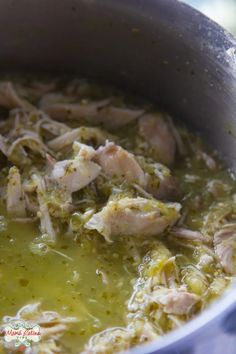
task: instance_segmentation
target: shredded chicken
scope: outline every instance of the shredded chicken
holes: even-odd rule
[[[34,136],[26,135],[24,136],[19,138],[14,141],[9,148],[7,152],[8,159],[13,163],[17,165],[25,164],[29,164],[31,163],[31,159],[29,158],[25,148],[39,154],[40,155],[45,158],[46,153],[48,150],[46,146],[41,140]]]
[[[139,344],[149,342],[159,337],[158,336],[153,327],[151,323],[142,319],[132,319],[127,327],[116,327],[108,329],[98,333],[91,337],[89,341],[85,347],[85,351],[81,354],[111,354],[122,351],[128,350],[131,346],[135,344]]]
[[[113,138],[113,136],[106,132],[98,128],[86,127],[81,127],[72,130],[48,142],[48,147],[53,150],[58,151],[62,150],[63,149],[68,146],[72,145],[74,141],[78,141],[84,143],[91,142],[92,144],[99,145],[105,143],[106,139],[111,138]]]
[[[117,129],[126,125],[130,123],[138,118],[144,114],[144,110],[134,109],[123,108],[111,106],[107,106],[99,110],[97,117],[93,119],[93,123],[98,122],[103,124],[106,128],[111,129]]]
[[[71,193],[77,191],[83,188],[96,178],[99,174],[101,169],[99,165],[89,160],[80,157],[76,157],[72,160],[65,160],[56,162],[54,166],[51,174],[51,178],[56,181],[59,185],[63,185]]]
[[[217,165],[215,159],[202,149],[200,145],[195,142],[192,142],[189,138],[189,143],[192,150],[196,156],[198,160],[202,160],[204,162],[208,169],[214,171],[217,167]]]
[[[77,319],[74,317],[65,317],[60,316],[57,312],[53,311],[42,311],[40,302],[36,303],[28,304],[19,309],[19,310],[15,316],[6,316],[3,318],[3,322],[6,323],[22,319],[27,321],[31,321],[38,324],[43,327],[47,327],[54,326],[60,324],[64,324],[77,322]]]
[[[54,136],[59,136],[66,133],[66,132],[70,132],[72,130],[67,125],[60,122],[55,121],[47,117],[46,117],[42,119],[41,120],[38,124],[38,128]]]
[[[49,92],[42,95],[39,100],[38,105],[44,112],[45,110],[45,108],[48,107],[53,106],[53,105],[58,103],[59,102],[63,103],[64,99],[65,101],[65,97],[62,93],[56,92],[52,91],[54,92]]]
[[[91,160],[96,156],[96,152],[94,148],[88,145],[80,143],[81,142],[74,142],[73,144],[73,148],[74,154],[81,158],[83,158],[85,160]]]
[[[162,164],[154,162],[151,162],[141,156],[138,156],[137,159],[145,174],[146,184],[146,190],[150,193],[156,198],[162,200],[175,200],[179,194],[179,190],[177,182],[175,178],[172,174],[169,168]]]
[[[43,235],[47,237],[50,242],[54,243],[56,240],[56,233],[54,229],[52,221],[49,213],[48,206],[46,200],[46,186],[44,178],[36,174],[32,176],[32,178],[35,183],[37,190],[37,195],[39,207],[38,216],[40,220],[40,228]]]
[[[232,214],[234,214],[234,208],[235,210],[234,202],[229,200],[229,201],[224,202],[214,203],[206,214],[204,218],[204,221],[202,229],[202,233],[207,234],[209,234],[213,236],[215,232],[216,232],[223,226],[227,223],[227,221],[231,219]]]
[[[175,200],[179,193],[177,184],[176,180],[173,176],[169,175],[171,176],[167,176],[162,179],[160,177],[158,187],[156,187],[156,183],[154,182],[152,177],[147,178],[147,189],[152,195],[158,199],[163,200]]]
[[[13,86],[14,85],[10,82],[6,82],[2,81],[0,83],[0,106],[2,106],[10,109],[13,108],[24,108],[33,109],[33,106],[27,101],[19,97]]]
[[[214,246],[216,255],[218,256],[221,264],[225,271],[231,274],[235,275],[236,273],[235,251],[236,249],[236,226],[235,222],[230,224],[226,224],[218,231],[214,234]]]
[[[91,219],[85,224],[86,229],[96,230],[104,236],[107,241],[111,241],[113,236],[128,235],[139,235],[152,236],[160,234],[169,226],[171,226],[178,220],[179,216],[180,204],[166,204],[153,200],[148,200],[144,198],[124,198],[117,201],[111,201],[98,213],[93,215]]]
[[[125,180],[131,182],[135,182],[141,185],[141,186],[145,186],[146,182],[145,175],[142,169],[138,163],[135,159],[134,155],[130,153],[121,147],[117,145],[112,142],[106,142],[106,145],[101,147],[97,150],[95,162],[96,160],[101,167],[102,167],[103,171],[111,177],[117,177],[121,179],[121,180]]]
[[[188,292],[184,289],[174,289],[158,288],[151,293],[150,297],[150,301],[158,304],[163,307],[163,311],[168,314],[172,314],[181,315],[189,314],[193,307],[200,299],[197,295]]]
[[[36,344],[34,344],[28,348],[25,349],[24,354],[67,354],[71,353],[70,349],[66,347],[64,347],[60,341],[56,339],[50,339],[42,341],[41,341]]]
[[[17,167],[14,166],[10,168],[8,176],[7,195],[7,210],[10,215],[19,218],[24,218],[26,215],[26,205],[24,193],[19,170]]]
[[[147,142],[155,151],[158,157],[159,161],[165,164],[170,165],[174,162],[176,147],[175,140],[168,126],[168,122],[165,122],[161,114],[146,114],[139,119],[139,132],[144,138]]]
[[[224,183],[223,182],[219,180],[213,179],[214,180],[210,180],[207,185],[207,191],[209,191],[215,198],[219,198],[222,196],[226,193],[230,193],[232,189],[228,184]]]
[[[205,152],[202,152],[201,155],[201,157],[206,164],[207,167],[211,170],[215,170],[217,166],[216,163],[216,162],[210,155]]]
[[[141,116],[144,112],[144,110],[136,109],[131,109],[120,107],[115,107],[110,104],[110,98],[95,102],[90,102],[86,100],[82,100],[81,103],[71,103],[63,102],[63,100],[66,101],[66,97],[58,94],[48,94],[41,101],[40,105],[43,110],[49,114],[52,118],[62,120],[78,120],[83,119],[88,122],[94,124],[103,124],[107,128],[114,129],[126,125]]]
[[[116,328],[111,328],[98,333],[91,337],[89,341],[85,347],[85,351],[81,354],[112,354],[116,352],[128,350],[130,348],[133,334],[129,329],[121,327],[114,327]]]
[[[195,231],[188,229],[179,227],[175,227],[170,230],[170,235],[174,236],[176,238],[186,239],[186,240],[199,242],[208,243],[210,239],[209,238],[206,234],[206,236],[199,232],[200,231]]]
[[[1,151],[3,155],[7,156],[7,145],[5,140],[3,136],[0,134],[0,151]]]
[[[20,309],[15,316],[5,316],[3,319],[3,323],[0,329],[4,329],[4,326],[8,325],[8,323],[13,323],[22,320],[27,321],[34,324],[38,324],[40,326],[40,330],[41,338],[39,343],[32,343],[29,349],[26,349],[26,353],[33,354],[31,353],[39,354],[43,353],[47,354],[56,353],[63,353],[61,345],[57,345],[57,341],[68,329],[69,325],[77,322],[77,319],[74,317],[64,317],[60,316],[57,312],[51,311],[41,311],[41,303],[33,303],[25,306]],[[17,348],[3,341],[4,346],[8,349],[12,350],[12,352],[17,352]],[[42,351],[43,347],[45,351]]]
[[[91,102],[71,103],[58,103],[56,102],[52,103],[46,102],[46,100],[44,97],[44,101],[41,101],[41,108],[51,117],[55,119],[63,120],[72,119],[78,120],[83,118],[88,120],[95,119],[101,109],[109,104],[109,99],[102,100],[97,102]],[[95,123],[100,123],[99,121]],[[51,98],[52,101],[52,95]],[[56,98],[56,96],[53,97]]]
[[[187,152],[186,149],[183,139],[179,131],[175,125],[172,118],[168,115],[164,116],[166,117],[169,127],[170,130],[174,138],[175,138],[176,144],[179,154],[183,156],[186,155]]]

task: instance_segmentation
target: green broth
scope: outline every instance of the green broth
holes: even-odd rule
[[[23,306],[29,303],[42,302],[42,309],[56,311],[65,316],[76,316],[79,322],[73,325],[63,339],[70,349],[82,350],[83,346],[90,336],[96,332],[112,326],[123,326],[125,321],[126,302],[131,293],[131,281],[135,275],[135,270],[133,266],[128,264],[122,260],[123,255],[119,245],[108,245],[102,240],[85,240],[78,244],[67,237],[60,236],[55,249],[71,259],[71,261],[58,254],[50,252],[43,256],[34,255],[29,249],[29,245],[38,234],[38,224],[23,225],[7,220],[7,227],[5,231],[0,231],[0,274],[1,278],[0,297],[0,316],[13,315]],[[104,284],[101,276],[96,274],[97,269],[102,270],[106,273],[108,284]],[[3,207],[0,212],[3,214]]]

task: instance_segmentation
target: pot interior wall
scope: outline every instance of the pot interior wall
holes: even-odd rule
[[[41,71],[53,73],[72,73],[99,79],[139,93],[154,100],[164,108],[183,120],[194,129],[202,133],[209,143],[219,150],[230,167],[236,168],[236,158],[234,153],[236,146],[236,54],[234,57],[235,40],[220,27],[189,7],[174,0],[118,0],[69,0],[65,1],[53,0],[42,1],[18,0],[2,0],[0,6],[0,63],[1,71]]]

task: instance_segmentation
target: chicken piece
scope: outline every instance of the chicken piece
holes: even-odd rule
[[[139,318],[132,320],[127,327],[116,327],[108,329],[98,333],[91,337],[89,341],[85,347],[85,351],[81,354],[111,354],[121,352],[127,350],[134,345],[149,342],[157,338],[158,334],[155,332],[154,328],[151,323],[146,320]]]
[[[211,299],[216,299],[224,293],[226,289],[230,284],[230,279],[229,277],[225,277],[224,274],[220,274],[220,275],[215,277],[213,281],[210,285],[208,289],[208,294],[213,298]],[[232,282],[232,279],[231,280]]]
[[[233,275],[236,275],[236,264],[235,260],[236,240],[236,224],[234,223],[231,223],[224,225],[221,229],[214,234],[214,246],[215,252],[219,259],[222,266],[225,271],[225,272],[229,273]]]
[[[198,242],[208,243],[210,240],[210,238],[206,235],[204,235],[198,231],[195,231],[188,229],[180,227],[174,227],[176,228],[172,228],[170,232],[170,235],[175,237],[177,238],[184,239],[189,241]]]
[[[225,196],[226,195],[230,195],[230,194],[232,190],[232,186],[226,183],[224,183],[220,180],[216,179],[211,179],[207,184],[207,192],[211,193],[212,194],[214,198],[220,198]]]
[[[138,342],[141,344],[142,343],[150,342],[158,338],[159,336],[156,330],[152,324],[153,323],[149,322],[145,319],[139,318],[137,315],[137,318],[132,319],[132,320],[128,327],[129,329],[134,331],[135,335],[136,336],[133,337],[138,338]]]
[[[105,146],[100,147],[97,152],[95,160],[101,166],[105,173],[112,177],[117,177],[124,180],[137,183],[144,187],[145,187],[146,183],[145,174],[132,153],[130,153],[121,147],[112,142],[107,142]]]
[[[46,117],[42,119],[38,122],[37,126],[39,133],[41,132],[49,134],[53,136],[59,136],[66,133],[71,131],[71,128],[61,122],[58,122],[49,118],[50,117]]]
[[[3,318],[3,322],[6,323],[19,320],[31,321],[38,324],[43,327],[46,326],[50,327],[54,325],[72,323],[77,321],[75,317],[65,317],[60,316],[57,312],[53,311],[42,311],[40,302],[37,303],[29,304],[28,304],[19,309],[19,310],[15,316],[6,316]]]
[[[34,182],[37,187],[37,196],[39,207],[38,217],[40,218],[40,228],[43,235],[47,237],[49,242],[54,243],[56,240],[56,233],[54,229],[52,221],[49,213],[48,206],[46,200],[47,195],[46,194],[46,187],[44,178],[39,175],[34,174],[32,178]]]
[[[73,150],[76,156],[83,158],[85,160],[91,160],[95,157],[96,153],[95,149],[92,147],[88,145],[80,143],[81,142],[74,142],[73,145]]]
[[[158,288],[149,295],[151,302],[156,303],[163,307],[163,311],[168,314],[185,315],[189,314],[195,304],[200,300],[199,296],[192,293],[188,292],[184,289],[174,289],[162,288]]]
[[[43,339],[43,341],[39,341],[38,343],[33,344],[29,347],[24,350],[24,354],[68,354],[72,353],[69,348],[65,347],[64,346],[61,342],[60,340],[49,338],[51,339]],[[64,329],[64,331],[62,334],[66,331]],[[18,352],[17,354],[20,352],[18,350]]]
[[[20,98],[14,88],[12,83],[10,82],[6,82],[2,81],[1,83],[0,81],[0,106],[2,106],[10,109],[15,108],[22,108],[33,109],[34,107],[29,102],[25,100]]]
[[[142,156],[137,156],[137,160],[143,170],[145,174],[146,180],[146,191],[152,195],[156,198],[160,200],[168,200],[166,201],[176,200],[180,193],[179,190],[176,179],[171,173],[170,169],[165,166],[165,165],[158,163],[153,162],[146,159]]]
[[[89,341],[85,347],[85,350],[81,354],[111,354],[116,353],[122,351],[122,352],[128,350],[131,346],[134,333],[127,328],[123,327],[113,327],[115,328],[110,328],[96,334],[91,337]]]
[[[128,303],[128,309],[130,312],[135,314],[140,313],[145,314],[150,312],[150,307],[153,303],[151,296],[152,296],[153,289],[165,288],[175,288],[179,283],[179,270],[175,258],[171,254],[167,247],[161,242],[156,240],[151,247],[151,249],[144,257],[141,263],[143,267],[139,267],[139,276],[136,280],[133,286],[134,291]]]
[[[9,113],[9,119],[5,121],[8,122],[8,126],[9,127],[5,126],[5,133],[8,137],[10,141],[13,141],[20,137],[28,135],[38,138],[48,140],[72,130],[67,125],[60,122],[54,121],[48,117],[45,113],[41,111],[36,109],[32,110],[21,108],[12,109]]]
[[[141,116],[144,112],[144,110],[136,109],[132,109],[120,107],[115,107],[109,104],[110,102],[110,98],[95,102],[90,102],[83,99],[80,103],[76,103],[64,102],[68,101],[68,97],[57,94],[49,94],[44,96],[40,103],[40,107],[52,117],[52,118],[64,120],[68,119],[77,120],[84,119],[88,122],[94,124],[103,124],[106,128],[113,129],[121,127],[131,122]]]
[[[74,159],[60,161],[58,162],[50,159],[50,164],[48,168],[49,177],[47,179],[47,183],[50,193],[48,200],[48,207],[50,214],[55,217],[66,218],[74,210],[74,206],[72,204],[72,193],[83,188],[84,187],[97,177],[101,169],[99,165],[91,161],[95,154],[95,150],[90,146],[76,142],[74,142],[73,147],[75,155]]]
[[[177,183],[175,178],[171,175],[167,176],[163,176],[163,178],[160,178],[158,182],[158,188],[157,185],[157,180],[155,181],[152,177],[154,176],[148,176],[147,179],[147,191],[150,193],[156,198],[160,200],[171,201],[171,200],[175,200],[177,199],[179,195],[179,191],[177,187]]]
[[[40,99],[41,96],[56,88],[55,87],[56,83],[54,82],[42,82],[40,83],[39,81],[29,82],[27,79],[27,83],[25,82],[15,81],[14,83],[10,82],[14,88],[14,90],[17,94],[18,97],[24,97],[24,101],[30,101],[28,100],[35,102]],[[31,107],[26,107],[29,108]]]
[[[167,165],[171,165],[174,161],[176,149],[176,143],[173,135],[170,130],[167,122],[165,122],[161,114],[146,114],[139,119],[139,133],[147,142],[153,149],[157,156],[159,161]]]
[[[90,146],[76,142],[74,142],[73,149],[76,155],[74,160],[72,159],[58,162],[47,155],[48,163],[48,173],[49,177],[46,178],[47,183],[48,195],[47,202],[50,215],[62,219],[66,218],[76,209],[72,202],[72,194],[75,190],[74,189],[80,188],[82,182],[85,184],[88,177],[88,173],[95,173],[94,165],[100,169],[101,168],[90,161],[95,154],[95,150]],[[75,170],[75,166],[79,165],[77,173]],[[28,190],[32,189],[28,183]]]
[[[62,150],[63,149],[68,146],[72,145],[74,141],[79,141],[83,143],[86,142],[90,142],[94,145],[100,145],[104,143],[109,138],[113,139],[114,137],[110,134],[98,128],[86,127],[81,127],[72,130],[49,141],[48,143],[48,147],[53,150],[58,151]]]
[[[126,125],[130,123],[144,114],[144,110],[132,109],[111,106],[109,105],[99,110],[97,117],[90,122],[95,123],[102,123],[106,128],[111,129],[117,129]]]
[[[75,209],[75,206],[73,205],[71,192],[64,186],[62,185],[59,186],[57,181],[54,180],[50,178],[46,178],[47,186],[47,205],[50,216],[57,218],[58,218],[62,221],[64,219],[68,218]]]
[[[46,160],[46,164],[48,171],[50,171],[51,172],[53,168],[57,161],[55,158],[50,155],[51,154],[46,153],[46,157],[45,155]],[[30,190],[30,185],[29,188]]]
[[[60,161],[54,164],[51,176],[51,178],[56,181],[59,185],[63,185],[68,192],[72,193],[79,190],[83,188],[95,179],[99,174],[102,168],[97,164],[91,161],[78,157],[74,159]]]
[[[7,210],[10,215],[15,217],[18,218],[22,218],[26,216],[26,205],[23,188],[21,181],[21,178],[20,173],[17,167],[14,166],[10,168],[8,176],[7,195]]]
[[[222,227],[227,221],[232,219],[232,215],[235,214],[235,206],[236,206],[234,202],[230,200],[226,200],[228,201],[214,203],[204,215],[202,231],[205,234],[211,235],[213,236],[216,232],[222,228]]]
[[[190,264],[186,266],[182,269],[181,274],[182,280],[181,278],[181,283],[186,284],[187,288],[190,292],[200,296],[204,296],[206,293],[209,287],[209,280],[207,274],[207,270],[205,275],[202,267],[202,270],[200,270],[196,267]]]
[[[0,133],[0,149],[1,153],[5,156],[7,156],[7,146],[6,139],[4,139],[4,138]]]
[[[0,133],[0,168],[4,167],[7,163],[8,162],[7,155],[8,146],[7,141]]]
[[[72,145],[74,141],[78,139],[80,137],[81,129],[82,128],[77,128],[63,134],[49,141],[48,144],[49,148],[53,150],[57,151],[61,150],[69,145]]]
[[[46,146],[40,139],[33,135],[26,135],[24,136],[19,138],[14,141],[9,148],[7,152],[7,156],[10,161],[15,164],[21,166],[22,164],[26,164],[26,165],[31,163],[31,160],[26,151],[25,148],[38,154],[45,158],[46,154],[48,150]]]
[[[125,235],[133,236],[138,235],[151,236],[158,235],[164,231],[168,226],[172,226],[180,216],[179,212],[181,207],[179,203],[166,204],[156,201],[143,198],[124,198],[117,201],[109,201],[105,207],[99,212],[93,215],[89,221],[85,224],[85,228],[92,230],[97,230],[108,242],[112,242],[112,237],[116,236]]]
[[[168,276],[171,275],[171,278],[173,274],[170,274],[169,270],[170,270],[169,266],[171,262],[175,263],[175,259],[173,258],[171,253],[169,249],[160,241],[155,241],[155,242],[151,247],[150,251],[144,256],[143,262],[146,266],[142,268],[140,268],[139,274],[140,272],[140,277],[144,279],[151,278],[152,278],[152,283],[153,285],[162,284],[162,276],[166,271],[168,268]],[[175,274],[175,269],[174,272]],[[166,284],[166,279],[165,282]]]
[[[50,93],[50,99],[46,100],[45,96],[40,105],[42,110],[43,110],[51,117],[55,119],[62,120],[72,119],[73,120],[85,119],[89,121],[93,119],[94,123],[101,123],[95,119],[98,114],[99,110],[101,110],[104,106],[108,105],[110,100],[108,99],[103,100],[95,102],[91,102],[83,101],[80,103],[72,103],[62,102],[65,101],[66,97],[54,95],[54,98]],[[51,101],[58,99],[56,103]]]
[[[54,79],[55,80],[43,81],[43,82],[36,80],[32,81],[29,88],[27,86],[27,89],[33,96],[40,97],[43,95],[47,94],[50,92],[54,91],[56,88],[56,80]]]
[[[30,350],[26,349],[26,353],[31,354],[52,353],[68,353],[65,351],[57,351],[63,347],[57,345],[56,341],[68,330],[68,326],[78,321],[75,317],[64,317],[60,316],[57,312],[51,311],[42,311],[39,303],[35,303],[24,306],[19,310],[15,316],[5,316],[3,319],[3,324],[2,329],[10,323],[22,320],[35,324],[40,326],[39,330],[41,335],[40,342],[38,343],[32,343],[32,346],[30,346]],[[4,347],[14,353],[19,351],[15,346],[9,346],[10,343],[3,342]],[[46,351],[42,351],[43,349],[48,350]]]
[[[175,140],[177,149],[180,155],[183,156],[187,154],[187,150],[181,134],[179,129],[177,127],[173,122],[172,116],[166,115],[166,119],[168,123],[169,128]]]
[[[50,92],[46,93],[42,96],[41,97],[38,103],[38,107],[43,111],[46,111],[46,108],[49,107],[50,107],[58,103],[65,103],[65,96],[62,94],[58,92]]]
[[[213,157],[206,153],[207,152],[202,152],[201,159],[202,157],[202,159],[205,163],[208,168],[213,171],[216,170],[217,166],[217,164]]]
[[[189,145],[194,154],[199,161],[203,161],[208,169],[213,171],[216,170],[217,166],[217,163],[215,159],[206,152],[205,152],[201,146],[201,143],[195,141],[191,141],[189,137]]]

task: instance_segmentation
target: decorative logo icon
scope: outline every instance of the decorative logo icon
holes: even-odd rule
[[[18,321],[10,322],[5,324],[1,327],[1,331],[4,337],[4,339],[7,343],[14,342],[15,346],[21,350],[23,350],[28,347],[33,343],[31,342],[35,343],[39,342],[41,338],[41,330],[39,325],[29,322],[21,320],[16,320]]]

